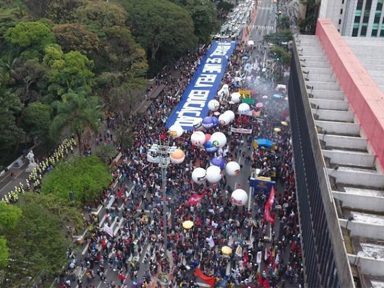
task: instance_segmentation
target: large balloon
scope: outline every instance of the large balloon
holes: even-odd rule
[[[185,158],[185,154],[181,149],[177,149],[171,153],[170,154],[170,158],[171,162],[175,164],[179,164],[183,162]]]
[[[216,132],[214,133],[213,133],[210,139],[214,146],[219,147],[221,148],[225,146],[227,142],[227,139],[225,135],[221,132]]]
[[[235,113],[231,110],[228,110],[223,113],[223,114],[227,115],[229,117],[230,121],[230,122],[234,121],[235,117]]]
[[[240,173],[240,166],[237,162],[233,161],[229,161],[231,162],[228,162],[225,168],[227,174],[231,176],[238,176]]]
[[[209,166],[206,171],[206,178],[209,183],[216,183],[220,181],[221,179],[221,169],[217,166]]]
[[[231,203],[234,205],[238,206],[242,206],[246,205],[248,198],[247,192],[242,189],[237,189],[233,191],[231,195]]]
[[[238,108],[238,109],[239,114],[245,114],[249,112],[250,110],[250,106],[246,103],[241,103]]]
[[[231,121],[230,115],[225,113],[224,113],[220,115],[218,119],[220,124],[225,126],[228,125]]]
[[[213,117],[209,116],[208,116],[204,118],[202,124],[203,127],[207,129],[211,128],[215,125],[214,122]]]
[[[191,136],[191,141],[193,145],[197,146],[201,146],[205,143],[206,139],[206,135],[201,131],[195,131]]]
[[[212,153],[217,151],[218,149],[218,147],[214,145],[212,141],[210,140],[209,140],[204,144],[204,148],[205,148],[207,152]]]
[[[196,118],[193,122],[193,128],[197,130],[204,128],[202,126],[202,119],[200,118]]]
[[[213,116],[211,116],[213,124],[213,127],[215,127],[219,125],[219,121],[217,117]]]
[[[240,103],[240,98],[241,96],[239,92],[235,92],[231,94],[231,102],[236,103]]]
[[[213,99],[212,101],[211,99],[208,103],[208,106],[209,110],[213,111],[217,111],[219,109],[220,105],[220,104],[217,100]]]
[[[204,183],[204,182],[206,178],[207,172],[205,169],[198,167],[200,168],[195,168],[192,173],[192,179],[195,183],[200,184]]]
[[[225,167],[225,161],[223,157],[216,157],[212,159],[211,162],[212,165],[220,167],[220,169],[224,169]]]
[[[168,129],[168,133],[169,133],[171,137],[175,138],[180,137],[183,133],[184,131],[180,124],[177,123],[173,125]]]

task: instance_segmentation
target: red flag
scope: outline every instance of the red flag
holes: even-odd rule
[[[194,275],[199,278],[207,284],[211,286],[212,287],[216,286],[215,285],[216,280],[215,277],[211,276],[208,276],[203,273],[199,268],[196,268],[194,272]]]
[[[264,278],[259,274],[258,277],[258,282],[261,287],[266,288],[270,288],[270,285],[268,280]]]
[[[204,196],[205,195],[197,194],[192,194],[190,198],[189,198],[187,202],[190,206],[194,206],[198,204],[199,202],[200,204],[200,202]]]
[[[264,215],[264,219],[268,222],[272,224],[274,223],[274,219],[271,215],[271,209],[274,202],[275,194],[275,190],[274,186],[272,186],[268,199],[265,204]]]

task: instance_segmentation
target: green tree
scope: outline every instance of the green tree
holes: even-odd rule
[[[95,153],[95,155],[101,159],[104,163],[109,164],[110,162],[118,153],[117,149],[112,145],[108,144],[96,146]]]
[[[173,2],[178,3],[184,7],[188,11],[191,16],[194,23],[194,28],[195,34],[198,38],[200,43],[207,43],[210,39],[211,34],[218,28],[217,14],[216,7],[212,1],[206,0],[173,0]]]
[[[5,235],[9,247],[10,257],[13,260],[8,263],[5,275],[11,285],[6,287],[22,287],[22,283],[29,277],[33,277],[44,271],[45,276],[51,277],[60,272],[66,261],[65,251],[70,245],[71,239],[67,238],[66,224],[60,216],[56,214],[45,206],[45,198],[31,193],[21,195],[17,205],[22,211],[22,216],[19,222],[13,229],[9,229]]]
[[[112,178],[107,166],[96,156],[92,156],[90,157],[80,157],[72,159],[69,161],[63,162],[56,166],[55,169],[48,174],[43,178],[41,192],[44,194],[53,194],[63,199],[69,199],[79,203],[84,203],[93,201],[98,198],[99,198],[103,189],[107,188],[112,180]]]
[[[129,14],[129,20],[132,26],[132,31],[137,40],[146,50],[153,69],[156,64],[160,67],[168,61],[176,59],[189,50],[195,50],[197,39],[194,33],[194,25],[191,17],[187,11],[181,7],[173,3],[166,0],[156,0],[158,1],[144,0],[139,1],[131,0]]]
[[[6,239],[2,236],[0,236],[0,269],[2,269],[6,267],[8,263],[9,259],[9,248],[8,248]]]
[[[24,132],[16,123],[16,119],[15,115],[20,112],[21,108],[21,104],[19,98],[13,93],[8,89],[5,88],[0,85],[0,148],[0,163],[5,164],[9,160],[9,158],[14,156],[13,154],[17,149],[19,144],[24,138]]]
[[[90,30],[101,36],[105,35],[103,29],[111,27],[116,26],[124,27],[126,23],[127,19],[127,13],[124,8],[117,4],[111,3],[107,1],[88,1],[82,6],[77,9],[77,21],[80,23],[88,26]]]
[[[63,53],[61,47],[57,45],[48,45],[45,50],[44,62],[50,69],[48,74],[49,82],[48,90],[51,94],[60,96],[72,90],[75,91],[79,91],[90,92],[93,84],[93,79],[94,75],[91,69],[93,66],[93,61],[89,60],[86,56],[77,51],[71,51],[67,53]]]
[[[99,50],[100,46],[100,42],[99,38],[96,33],[89,31],[87,27],[80,24],[75,23],[73,24],[62,24],[54,26],[53,31],[55,35],[57,41],[62,48],[64,52],[74,51],[78,51],[88,56],[93,55]]]
[[[48,25],[42,22],[36,21],[26,21],[17,23],[15,27],[9,28],[6,33],[5,36],[6,41],[13,46],[13,47],[22,51],[26,49],[33,49],[37,51],[43,51],[46,45],[54,42],[54,35]]]
[[[41,98],[41,89],[46,85],[45,78],[47,71],[47,67],[40,62],[38,58],[25,59],[19,58],[15,58],[13,62],[11,67],[10,74],[11,79],[15,93],[20,99],[23,105],[28,105],[28,103],[35,101]]]
[[[29,10],[30,14],[35,18],[46,18],[50,19],[56,23],[61,23],[73,21],[76,18],[75,13],[76,9],[83,4],[83,0],[23,0],[25,4]]]
[[[275,33],[271,33],[264,36],[264,41],[277,45],[281,46],[282,44],[280,43],[284,42],[288,42],[292,40],[293,38],[292,32],[291,31],[287,29],[288,30],[283,30]]]
[[[144,49],[137,43],[135,41],[129,29],[125,27],[114,26],[114,27],[104,29],[106,34],[105,39],[106,44],[104,49],[105,57],[109,64],[109,71],[119,71],[125,73],[130,73],[133,78],[145,76],[148,67],[146,59],[146,55]]]
[[[83,136],[87,130],[97,132],[100,124],[100,120],[102,116],[99,98],[94,96],[90,97],[86,97],[83,93],[77,93],[73,91],[63,95],[63,100],[56,103],[56,107],[57,113],[50,126],[50,134],[53,139],[57,139],[59,134],[65,131],[70,133],[76,135],[80,153],[83,151]]]
[[[33,140],[35,143],[47,140],[49,133],[49,127],[51,119],[52,109],[49,105],[39,102],[34,102],[29,105],[23,110],[22,115],[22,125],[24,129],[27,133],[31,140]]]
[[[284,65],[289,65],[291,59],[291,55],[289,51],[288,51],[282,47],[275,45],[272,46],[270,50],[271,55],[277,59],[278,59],[279,62]]]
[[[0,202],[0,230],[3,234],[7,229],[11,229],[15,227],[19,221],[22,215],[22,211],[18,207],[8,204],[4,202]]]
[[[3,202],[0,202],[0,233],[4,235],[9,229],[14,229],[20,220],[22,213],[21,209],[15,206],[7,204]],[[0,270],[6,267],[8,263],[9,257],[9,249],[7,245],[7,240],[2,236],[0,236]]]

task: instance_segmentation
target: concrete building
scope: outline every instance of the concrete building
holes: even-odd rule
[[[358,37],[341,37],[331,20],[318,19],[316,35],[300,35],[295,38],[288,92],[292,133],[299,213],[305,269],[305,277],[308,287],[376,287],[384,287],[384,92],[384,59],[381,54],[384,49],[384,39],[369,39]]]
[[[383,6],[384,0],[322,0],[319,15],[320,18],[327,18],[331,19],[337,29],[342,35],[349,36],[380,37],[384,37],[384,30],[383,19],[384,13]]]

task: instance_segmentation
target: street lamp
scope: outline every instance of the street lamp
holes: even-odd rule
[[[160,140],[160,144],[153,144],[149,150],[147,154],[147,158],[148,162],[154,163],[158,164],[161,169],[161,178],[162,182],[161,186],[161,190],[164,201],[163,210],[164,234],[164,246],[167,251],[168,240],[167,222],[167,216],[168,210],[166,190],[167,180],[167,169],[170,163],[179,164],[183,162],[185,158],[185,154],[182,150],[177,148],[176,146],[162,145]]]

